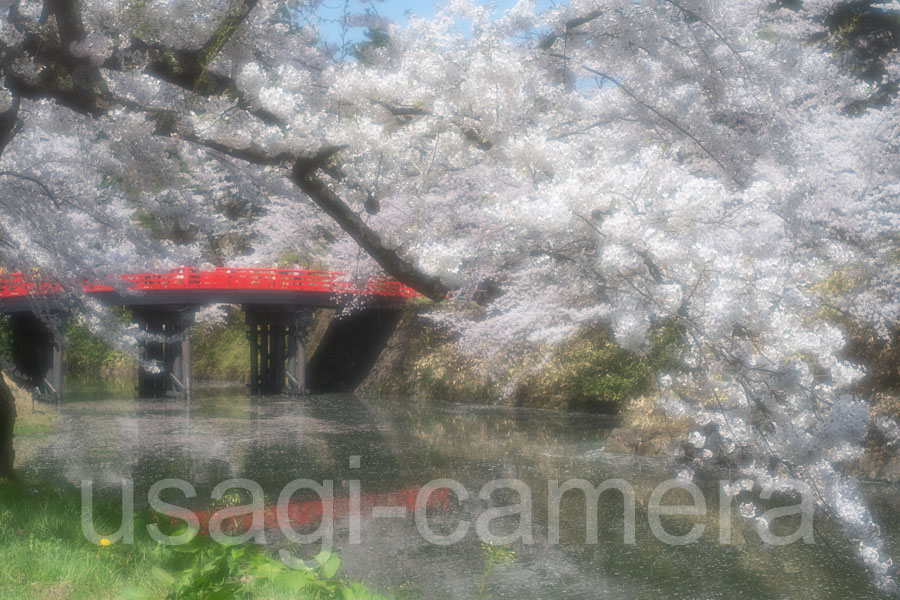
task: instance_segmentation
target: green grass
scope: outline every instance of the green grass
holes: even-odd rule
[[[51,425],[38,423],[34,424],[24,423],[17,422],[14,429],[14,436],[18,437],[22,437],[47,434],[53,431],[54,429]]]
[[[15,399],[17,417],[14,428],[14,436],[21,437],[35,435],[43,435],[53,431],[59,413],[54,406],[37,402],[32,402],[31,396],[29,392],[9,378],[4,378]]]
[[[69,377],[95,378],[99,375],[107,377],[123,376],[133,374],[136,370],[136,366],[133,360],[123,352],[116,349],[92,333],[84,323],[74,318],[68,320],[65,335],[68,344],[66,350],[66,367]],[[122,316],[123,321],[130,320],[126,317]]]
[[[20,484],[0,483],[0,549],[4,568],[0,570],[0,597],[5,599],[34,598],[98,599],[115,597],[116,592],[130,582],[143,582],[161,597],[166,594],[153,580],[151,572],[153,561],[151,544],[141,544],[103,547],[87,542],[81,531],[80,498],[76,490],[24,483]],[[98,530],[118,521],[115,510],[107,506],[95,506],[95,522]]]
[[[522,405],[583,410],[606,413],[621,413],[631,400],[649,391],[654,383],[653,371],[664,373],[677,369],[679,364],[680,337],[676,328],[668,322],[655,327],[651,332],[649,351],[644,357],[625,350],[616,344],[610,332],[602,327],[588,330],[561,346],[545,367],[525,376],[516,394],[517,401]]]
[[[249,354],[249,345],[243,312],[231,308],[226,323],[212,325],[198,324],[193,327],[193,369],[195,378],[209,380],[232,381],[245,381],[248,376]]]
[[[340,561],[334,555],[319,570],[291,571],[256,546],[221,546],[200,535],[189,545],[175,549],[159,545],[148,536],[143,525],[151,515],[138,514],[135,521],[135,540],[133,544],[94,545],[86,539],[81,530],[79,490],[68,484],[54,487],[46,484],[24,481],[19,483],[0,482],[0,598],[7,600],[43,598],[74,600],[97,600],[113,598],[155,599],[252,598],[280,599],[285,598],[378,598],[359,583],[345,583],[334,577]],[[121,520],[121,510],[117,505],[104,503],[94,498],[94,525],[100,533],[117,529]]]

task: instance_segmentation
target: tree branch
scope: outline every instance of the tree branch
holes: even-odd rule
[[[201,96],[224,95],[237,98],[242,107],[268,125],[283,126],[282,120],[273,113],[260,107],[251,107],[252,101],[241,92],[233,78],[209,70],[209,66],[248,18],[259,0],[233,0],[229,11],[213,32],[199,48],[174,50],[159,44],[149,44],[138,38],[132,39],[128,52],[138,51],[147,53],[149,60],[145,72]],[[116,54],[103,63],[104,68],[115,70],[124,70],[122,54]]]
[[[286,152],[271,154],[262,149],[253,147],[239,148],[220,142],[202,137],[194,132],[179,127],[180,114],[174,110],[148,106],[126,98],[110,95],[109,102],[130,110],[142,113],[157,124],[153,135],[166,136],[176,136],[184,140],[232,157],[254,164],[264,166],[275,166],[293,163],[296,159],[296,155]]]
[[[663,114],[656,108],[640,99],[634,91],[624,84],[616,79],[602,72],[583,65],[584,69],[612,83],[639,104],[692,140],[700,149],[716,163],[731,180],[740,185],[740,183],[722,161],[713,153],[708,149],[704,143],[673,119]]]
[[[598,9],[589,13],[585,16],[572,19],[563,23],[563,32],[551,34],[545,37],[538,45],[538,49],[545,50],[549,50],[557,39],[575,29],[596,19],[602,15],[603,11]]]
[[[397,118],[400,123],[404,124],[416,116],[428,116],[433,114],[430,110],[420,107],[408,105],[395,105],[376,99],[372,99],[371,102],[386,109],[392,115]],[[488,151],[493,147],[493,143],[481,135],[479,131],[456,120],[452,120],[452,124],[456,126],[467,140],[475,144],[477,148],[483,151]]]
[[[72,51],[72,45],[84,38],[85,32],[77,2],[69,0],[44,0],[42,20],[51,14],[56,20],[56,29],[45,27],[36,30],[31,23],[23,21],[11,11],[10,20],[23,35],[24,42],[14,47],[4,47],[0,53],[0,67],[4,72],[7,86],[21,97],[37,99],[51,97],[61,104],[75,111],[96,116],[104,114],[109,107],[103,101],[109,90],[97,66],[91,63],[90,59],[76,56]],[[18,63],[28,64],[32,62],[40,67],[37,76],[20,67],[16,68]]]
[[[312,157],[301,158],[295,163],[292,173],[292,181],[333,219],[390,275],[436,302],[444,300],[450,290],[439,278],[426,274],[399,255],[396,249],[387,246],[380,237],[323,182],[317,177],[316,172],[327,166],[328,161],[342,148],[333,146],[324,148]]]
[[[403,117],[422,116],[431,114],[431,112],[424,108],[410,105],[395,105],[376,99],[372,99],[371,102],[386,109],[395,117]]]
[[[30,182],[40,187],[46,196],[48,196],[55,206],[59,207],[61,203],[56,196],[48,186],[37,178],[24,174],[15,172],[5,171],[0,171],[0,177],[12,177]]]
[[[20,99],[18,94],[14,90],[10,90],[12,97],[11,106],[4,111],[0,113],[0,156],[2,156],[4,150],[14,136],[18,128],[17,122],[20,103]],[[0,68],[0,76],[2,76],[2,68]]]
[[[45,0],[44,9],[55,15],[56,24],[60,39],[61,44],[64,49],[68,50],[72,44],[83,39],[85,35],[85,30],[80,11],[80,2],[76,0]]]
[[[115,226],[112,223],[89,209],[79,206],[70,200],[56,196],[49,186],[36,177],[21,173],[8,171],[0,171],[0,177],[10,177],[20,179],[37,185],[45,195],[49,198],[57,209],[64,204],[70,206],[74,209],[87,215],[94,220],[104,226],[111,228]]]

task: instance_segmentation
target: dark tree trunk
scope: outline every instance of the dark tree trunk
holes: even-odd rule
[[[15,398],[6,383],[4,378],[0,374],[0,478],[15,479],[13,467],[14,461],[13,432],[16,416]]]
[[[439,278],[428,274],[419,269],[410,261],[402,257],[396,249],[388,246],[379,234],[373,230],[340,198],[324,183],[316,175],[316,171],[325,168],[328,162],[342,147],[333,146],[324,148],[315,156],[298,160],[293,167],[292,179],[297,186],[344,229],[384,270],[388,274],[434,301],[438,303],[447,297],[449,289]]]

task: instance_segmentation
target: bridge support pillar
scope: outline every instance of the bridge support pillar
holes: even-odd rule
[[[133,308],[133,319],[139,326],[144,337],[141,343],[141,358],[147,363],[157,366],[156,370],[144,365],[139,367],[137,392],[140,398],[155,398],[176,395],[190,398],[192,393],[191,348],[190,326],[193,320],[193,313],[190,307],[173,307],[143,306]]]
[[[63,377],[65,368],[64,355],[64,340],[62,334],[65,318],[61,313],[52,313],[41,318],[29,311],[10,315],[10,327],[12,334],[12,357],[18,376],[22,377],[39,397],[59,401],[63,395]]]
[[[250,345],[250,394],[255,395],[279,394],[288,391],[301,394],[306,392],[306,356],[305,349],[310,320],[310,311],[292,306],[268,305],[245,305],[244,309],[248,328],[248,338]]]

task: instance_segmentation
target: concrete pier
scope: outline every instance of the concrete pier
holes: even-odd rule
[[[29,312],[18,312],[10,315],[9,320],[12,337],[12,358],[18,375],[43,399],[58,401],[63,397],[63,376],[65,371],[63,330],[66,318],[60,313],[52,313],[41,317]]]
[[[137,392],[140,398],[155,398],[175,395],[190,398],[192,394],[191,347],[190,327],[193,321],[193,311],[192,307],[146,306],[136,306],[132,308],[133,321],[138,324],[146,338],[141,344],[141,358],[146,362],[156,364],[159,370],[155,371],[141,364],[139,368]]]
[[[245,305],[244,308],[248,330],[248,339],[250,346],[250,394],[255,395],[279,394],[287,392],[306,393],[306,346],[311,311],[288,305]]]

